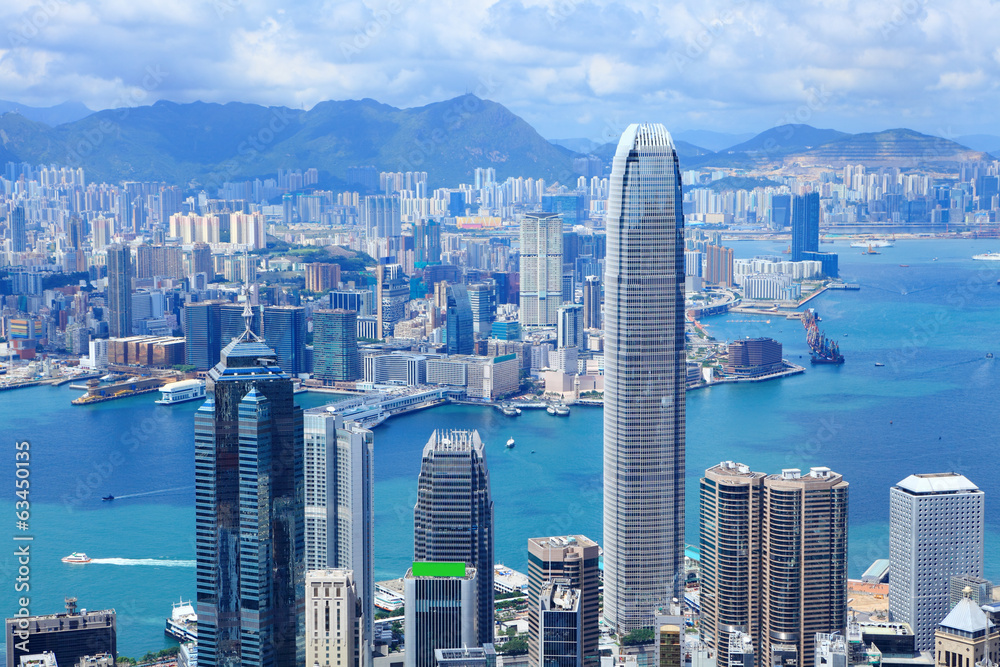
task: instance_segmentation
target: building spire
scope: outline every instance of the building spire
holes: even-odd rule
[[[263,340],[252,331],[252,323],[254,315],[251,303],[251,296],[249,286],[244,288],[245,300],[245,306],[242,315],[245,322],[245,330],[241,336],[237,339],[237,342],[260,342]]]

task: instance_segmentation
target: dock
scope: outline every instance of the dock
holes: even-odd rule
[[[74,405],[87,405],[114,400],[132,397],[137,395],[159,391],[163,385],[181,379],[179,373],[161,376],[151,377],[137,377],[117,383],[103,386],[96,386],[88,389],[87,393],[70,402]]]

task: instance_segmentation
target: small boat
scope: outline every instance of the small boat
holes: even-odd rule
[[[875,362],[875,364],[873,364],[877,367],[884,367],[885,365],[884,363],[880,362]]]
[[[61,558],[62,562],[69,563],[87,563],[91,562],[91,558],[88,557],[85,553],[79,552],[73,552],[68,556]]]
[[[556,414],[556,410],[554,406],[550,405],[546,408],[546,410],[550,415],[554,415]]]
[[[510,437],[505,446],[509,449],[513,448],[515,445],[515,441],[513,437]]]
[[[938,259],[939,258],[936,257],[932,258],[932,261],[938,261]]]
[[[900,264],[899,267],[902,268],[909,268],[909,265],[907,264]]]
[[[992,359],[994,358],[994,354],[992,352],[988,352],[986,355],[987,360],[988,359]]]
[[[109,495],[102,497],[102,501],[112,501],[116,499],[113,495],[109,494]]]
[[[570,409],[566,406],[562,404],[555,406],[555,414],[558,416],[568,416],[570,413]]]
[[[535,452],[535,450],[531,450],[531,454],[534,454]]]

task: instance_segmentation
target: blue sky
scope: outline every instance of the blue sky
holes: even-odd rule
[[[470,92],[505,104],[550,138],[581,137],[601,141],[616,137],[627,123],[639,120],[661,121],[674,131],[704,129],[727,132],[757,132],[788,121],[856,132],[904,126],[946,137],[977,133],[1000,134],[995,111],[1000,104],[1000,2],[993,0],[707,0],[676,2],[544,0],[337,0],[285,3],[264,0],[43,0],[38,5],[4,2],[0,9],[0,97],[39,107],[74,99],[94,108],[148,104],[158,99],[249,102],[307,108],[322,100],[370,97],[395,106],[416,106]]]

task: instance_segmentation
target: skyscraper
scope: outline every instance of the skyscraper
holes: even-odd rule
[[[562,217],[557,214],[526,214],[522,220],[520,234],[521,253],[520,258],[520,321],[523,326],[555,326],[557,309],[562,303],[562,273],[563,251]]]
[[[983,576],[984,559],[984,492],[964,476],[956,473],[911,475],[890,489],[890,537],[889,606],[892,620],[909,623],[915,635],[916,649],[920,651],[933,649],[935,628],[948,613],[950,577],[960,575]]]
[[[221,308],[224,306],[217,301],[187,303],[183,310],[185,338],[185,363],[199,370],[209,370],[219,363],[221,348],[233,339],[224,340],[221,334]]]
[[[797,665],[814,665],[815,637],[817,633],[847,632],[847,538],[848,484],[840,475],[822,467],[813,467],[806,475],[795,468],[764,478],[764,487],[760,558],[761,622],[759,664],[772,664],[772,652],[793,647],[798,658]]]
[[[275,353],[249,331],[250,311],[246,312],[247,332],[222,350],[222,360],[208,373],[208,398],[195,414],[195,443],[197,594],[199,666],[242,665],[289,667],[304,664],[304,533],[303,420],[301,408],[294,406],[292,380],[278,367]]]
[[[718,665],[729,665],[729,638],[733,633],[742,632],[758,642],[760,626],[760,560],[763,482],[765,474],[751,471],[749,467],[742,464],[726,461],[707,470],[700,483],[700,574],[701,638],[718,652]]]
[[[620,633],[654,625],[654,610],[682,594],[684,582],[684,444],[686,364],[684,346],[684,244],[681,181],[675,149],[669,133],[659,124],[632,124],[622,133],[613,162],[607,217],[608,248],[605,267],[604,516],[604,615],[609,625]]]
[[[302,306],[265,306],[263,326],[264,339],[277,355],[278,364],[284,372],[294,376],[307,372],[305,349],[307,330],[305,310]]]
[[[109,333],[111,337],[126,337],[132,335],[132,324],[131,303],[132,281],[134,274],[131,250],[127,245],[113,244],[107,248],[107,297]]]
[[[435,650],[476,646],[492,642],[492,625],[489,642],[483,642],[478,622],[482,609],[477,598],[482,588],[480,578],[486,578],[492,591],[492,576],[479,577],[477,570],[461,562],[414,562],[412,568],[404,575],[404,589],[405,667],[436,667]]]
[[[546,581],[542,586],[538,600],[538,642],[539,660],[528,664],[537,667],[583,667],[583,610],[580,591],[572,587],[564,580]]]
[[[557,348],[576,347],[580,349],[584,349],[584,333],[585,329],[583,325],[584,313],[584,306],[579,304],[565,304],[559,307],[557,314]]]
[[[712,284],[728,287],[733,287],[733,267],[734,253],[732,248],[711,244],[706,246],[705,280]]]
[[[478,582],[478,641],[479,645],[493,642],[494,621],[492,572],[494,563],[493,506],[484,446],[477,431],[435,430],[424,448],[418,484],[418,496],[414,511],[414,561],[462,562],[483,573]]]
[[[532,538],[528,540],[529,563],[528,576],[529,665],[539,665],[541,628],[539,615],[541,608],[542,590],[547,582],[561,581],[566,588],[577,591],[582,624],[579,636],[581,647],[583,663],[589,667],[600,664],[598,645],[600,637],[599,622],[599,593],[600,581],[599,560],[600,548],[597,543],[582,535],[571,536]]]
[[[362,612],[352,572],[344,569],[329,569],[315,570],[311,569],[307,572],[305,584],[306,606],[305,616],[306,624],[306,660],[304,664],[310,667],[361,667],[365,666],[363,643],[361,639]]]
[[[11,209],[9,217],[9,224],[12,244],[10,249],[14,252],[25,252],[27,247],[26,238],[26,229],[25,212],[23,206],[16,206]]]
[[[484,338],[488,337],[496,310],[496,294],[494,282],[488,282],[469,285],[467,289],[472,313],[473,331]]]
[[[313,311],[314,361],[313,375],[316,379],[321,380],[326,384],[341,381],[354,381],[362,376],[361,360],[357,340],[357,312],[352,310],[335,309]]]
[[[814,192],[799,196],[795,196],[792,203],[792,261],[804,261],[803,252],[819,252],[819,229],[820,207],[819,193]]]
[[[369,663],[374,624],[373,531],[373,459],[373,435],[371,431],[327,412],[322,408],[314,408],[304,414],[305,526],[305,562],[307,570],[334,568],[351,570],[357,597],[361,602],[363,618],[359,639],[363,667]]]
[[[446,311],[447,333],[446,348],[448,354],[472,354],[474,341],[473,324],[473,315],[467,288],[463,285],[447,285],[447,306]]]
[[[602,319],[601,314],[602,310],[601,293],[601,280],[599,276],[587,276],[584,281],[583,286],[583,325],[584,329],[601,329],[602,323]]]

